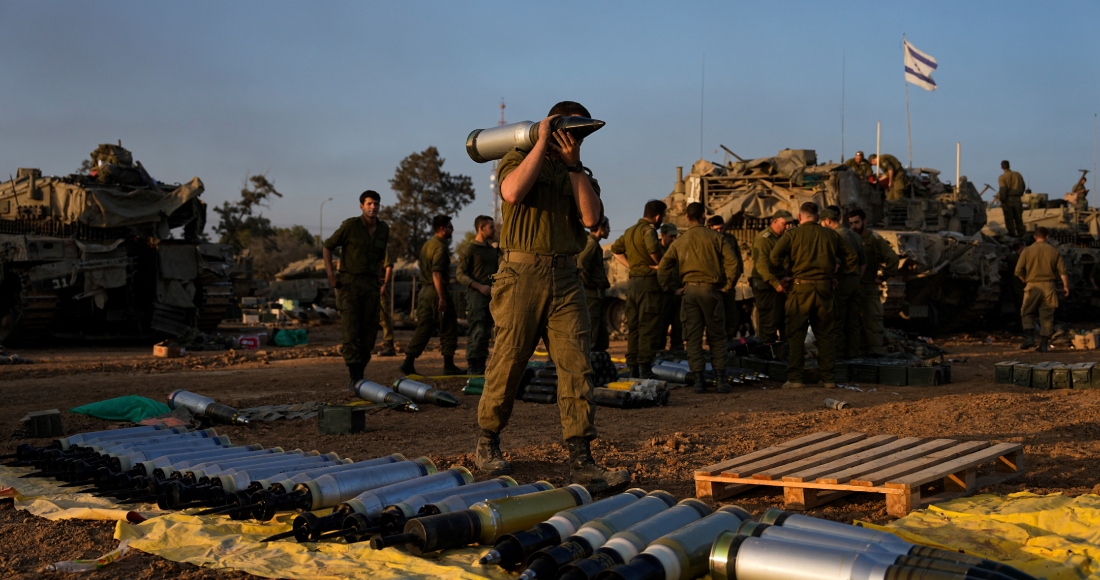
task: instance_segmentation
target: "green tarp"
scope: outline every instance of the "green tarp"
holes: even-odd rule
[[[87,404],[69,409],[71,413],[83,414],[108,420],[127,421],[136,423],[148,418],[166,414],[171,411],[166,404],[145,397],[129,395]]]

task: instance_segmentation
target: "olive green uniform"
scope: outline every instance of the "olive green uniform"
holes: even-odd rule
[[[732,252],[736,262],[736,268],[734,273],[730,275],[733,279],[729,289],[724,295],[726,327],[726,334],[727,340],[733,339],[736,335],[740,326],[740,307],[737,300],[736,286],[744,270],[744,266],[739,241],[732,233],[724,233],[723,237]]]
[[[442,356],[453,356],[457,347],[458,326],[453,296],[449,290],[450,280],[450,245],[437,236],[432,236],[421,248],[419,262],[419,280],[420,288],[416,313],[418,321],[417,327],[406,349],[406,355],[416,358],[422,354],[434,332],[438,330]],[[442,313],[438,309],[438,298],[433,277],[434,272],[443,274],[446,308]]]
[[[324,247],[331,251],[342,247],[338,279],[341,287],[337,291],[337,305],[341,315],[343,330],[342,352],[346,365],[369,363],[376,338],[379,324],[380,289],[389,238],[389,225],[377,219],[374,235],[370,234],[365,218],[360,216],[345,220],[337,230],[324,243]]]
[[[390,300],[393,281],[391,276],[390,286],[380,296],[380,324],[383,334],[383,340],[387,343],[392,344],[394,340],[392,309]],[[383,281],[385,268],[393,268],[394,262],[388,253],[386,253],[383,269]]]
[[[469,245],[465,254],[459,262],[456,271],[456,280],[468,289],[466,298],[468,331],[466,349],[467,361],[480,361],[488,358],[488,349],[492,326],[492,319],[490,311],[490,297],[472,287],[473,282],[491,286],[493,275],[497,272],[499,263],[499,253],[496,248],[475,239]]]
[[[857,268],[857,258],[838,233],[815,222],[806,222],[787,232],[778,240],[770,255],[771,261],[776,264],[790,259],[793,282],[786,303],[786,324],[790,354],[787,377],[789,382],[802,384],[805,360],[805,342],[808,324],[813,326],[817,340],[819,365],[823,382],[834,383],[835,349],[835,319],[833,285],[838,268],[849,270]]]
[[[494,278],[491,306],[496,332],[495,349],[487,370],[485,387],[478,408],[478,420],[482,430],[499,433],[508,423],[522,375],[540,337],[546,336],[550,355],[556,366],[558,378],[558,407],[565,438],[579,437],[596,438],[595,407],[588,400],[594,387],[589,355],[590,328],[587,307],[577,268],[576,255],[585,248],[588,236],[575,201],[569,172],[560,159],[545,157],[534,185],[518,205],[502,200],[502,224],[500,242],[502,261]],[[498,183],[503,184],[507,176],[518,167],[526,156],[525,152],[513,149],[498,164]],[[593,188],[598,193],[599,187],[593,180]]]
[[[651,366],[655,357],[655,348],[660,330],[662,297],[657,278],[656,264],[651,255],[660,255],[661,251],[656,229],[651,222],[643,218],[630,228],[610,247],[613,254],[625,254],[630,266],[625,308],[627,319],[628,332],[626,362],[628,366]]]
[[[865,159],[861,161],[857,161],[854,157],[845,161],[845,165],[851,169],[860,179],[866,180],[873,172],[873,168],[869,161]]]
[[[682,297],[675,292],[662,289],[661,296],[660,312],[661,319],[656,337],[655,352],[666,348],[666,335],[668,348],[670,351],[684,350],[684,343],[682,321],[681,317]],[[673,279],[678,278],[678,272],[674,272]]]
[[[782,339],[786,338],[785,319],[785,294],[779,291],[781,278],[787,274],[783,270],[772,265],[770,256],[773,248],[782,234],[777,234],[769,227],[757,235],[752,245],[753,268],[750,278],[758,321],[757,337],[763,342],[771,342],[776,340],[777,336]]]
[[[1062,256],[1055,247],[1044,241],[1037,241],[1030,246],[1024,249],[1020,256],[1014,271],[1015,276],[1023,278],[1025,282],[1023,305],[1021,311],[1023,330],[1030,333],[1034,330],[1037,316],[1040,328],[1039,335],[1048,339],[1053,333],[1053,322],[1054,314],[1059,302],[1055,282],[1067,273]]]
[[[607,324],[604,318],[603,304],[606,296],[606,291],[610,286],[603,255],[603,250],[599,242],[594,235],[588,235],[585,248],[577,256],[577,263],[578,273],[584,289],[591,329],[590,339],[592,351],[606,351],[609,346],[609,333]]]
[[[857,256],[857,267],[851,270],[843,265],[837,275],[838,285],[834,292],[836,322],[835,327],[836,353],[838,358],[853,358],[858,356],[860,348],[861,319],[860,310],[862,299],[860,292],[861,268],[868,264],[860,236],[845,226],[835,229],[847,243],[849,249]]]
[[[705,332],[712,359],[713,370],[725,371],[727,358],[727,343],[725,317],[725,293],[733,292],[739,265],[730,243],[719,233],[699,224],[692,224],[672,243],[660,262],[659,277],[661,286],[667,290],[673,290],[684,285],[681,312],[690,370],[694,373],[704,372],[706,363],[703,347],[703,336]]]
[[[1015,237],[1024,236],[1025,228],[1022,217],[1023,206],[1022,201],[1022,196],[1025,190],[1025,185],[1022,174],[1007,168],[998,179],[998,194],[1003,214],[1005,225],[1009,235]]]
[[[872,231],[869,227],[866,227],[860,236],[866,259],[867,266],[860,281],[860,292],[862,303],[860,310],[861,322],[861,354],[872,355],[885,355],[884,338],[885,330],[883,322],[884,312],[879,284],[876,279],[881,267],[883,280],[898,275],[899,257],[886,240]]]
[[[886,173],[893,169],[894,175],[889,187],[886,192],[886,200],[892,202],[898,201],[904,198],[905,189],[908,184],[908,176],[901,162],[895,157],[889,154],[883,154],[878,159],[878,164],[882,173]]]

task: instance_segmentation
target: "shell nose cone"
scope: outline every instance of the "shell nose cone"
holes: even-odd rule
[[[563,117],[560,122],[560,129],[564,129],[577,138],[583,138],[593,133],[603,127],[606,123],[603,121],[583,117],[572,116],[568,117]]]

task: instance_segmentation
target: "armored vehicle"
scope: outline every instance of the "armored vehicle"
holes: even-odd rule
[[[233,296],[231,274],[236,266],[233,247],[201,242],[207,208],[200,198],[205,188],[197,177],[184,184],[167,184],[154,180],[126,148],[106,143],[92,152],[90,173],[45,177],[39,169],[19,168],[15,178],[0,184],[0,341],[7,343],[39,341],[48,338],[149,338],[160,335],[176,335],[194,327],[210,332],[221,322]]]

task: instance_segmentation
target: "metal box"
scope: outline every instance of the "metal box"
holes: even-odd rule
[[[60,411],[55,409],[33,412],[29,413],[21,419],[21,428],[26,437],[31,438],[60,437],[63,433],[62,428]]]
[[[346,434],[364,432],[367,406],[363,405],[353,405],[351,406],[321,406],[318,417],[319,433],[323,435],[332,434]]]
[[[1052,367],[1052,388],[1057,389],[1067,389],[1072,387],[1072,374],[1069,365],[1058,363],[1054,363]]]
[[[879,366],[870,364],[859,363],[849,364],[849,381],[859,383],[879,383]]]
[[[995,384],[1014,384],[1013,375],[1013,370],[1015,365],[1020,364],[1019,361],[1007,361],[994,364],[995,370]]]
[[[787,381],[787,361],[759,361],[762,365],[762,369],[757,369],[768,375],[769,379],[776,381]],[[809,369],[807,369],[806,375],[808,376]]]
[[[935,386],[943,383],[943,369],[939,366],[933,366],[929,367],[909,367],[907,370],[907,377],[908,385],[913,386]]]
[[[849,367],[848,363],[836,363],[834,369],[834,376],[836,382],[847,382],[850,380]]]
[[[879,383],[891,386],[906,386],[908,383],[907,372],[908,368],[903,366],[889,365],[884,365],[879,367]]]
[[[1031,372],[1031,387],[1036,389],[1047,390],[1052,389],[1052,375],[1054,362],[1042,362],[1033,366]]]
[[[1096,363],[1086,362],[1088,363],[1078,363],[1070,365],[1072,377],[1072,388],[1079,389],[1100,387],[1100,373],[1096,368]]]
[[[1031,387],[1032,369],[1032,365],[1020,363],[1018,363],[1013,366],[1013,385],[1021,387]]]

